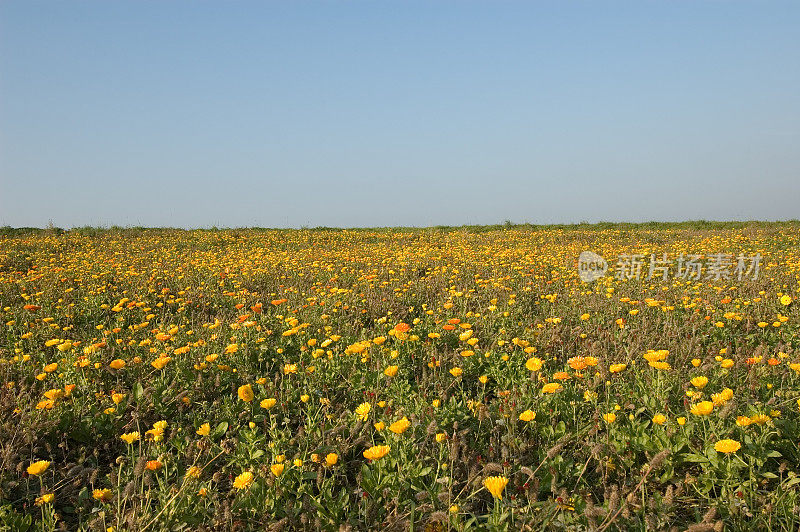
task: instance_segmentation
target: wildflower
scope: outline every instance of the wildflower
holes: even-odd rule
[[[508,483],[509,479],[505,477],[501,476],[490,476],[485,479],[483,483],[486,488],[491,494],[495,499],[502,499],[502,493]]]
[[[747,416],[737,416],[736,420],[736,424],[741,427],[745,427],[749,426],[752,422],[752,420]]]
[[[409,428],[411,424],[409,420],[405,416],[397,421],[391,424],[388,428],[390,431],[396,434],[401,434],[405,432]]]
[[[285,364],[283,367],[283,372],[285,375],[292,374],[296,374],[298,369],[298,368],[297,364]]]
[[[699,389],[703,389],[708,383],[708,378],[704,376],[699,376],[691,379],[691,384],[694,386]]]
[[[120,438],[128,444],[132,444],[140,439],[140,434],[137,430],[133,432],[121,434]]]
[[[204,423],[197,429],[196,434],[197,434],[201,436],[208,436],[210,433],[210,424],[208,423]]]
[[[692,414],[700,416],[704,416],[709,415],[712,411],[714,407],[714,403],[710,401],[702,401],[691,406],[690,410]]]
[[[608,423],[612,423],[615,422],[616,418],[616,414],[612,412],[611,413],[607,413],[602,416],[604,420]]]
[[[462,368],[458,367],[454,367],[449,370],[450,373],[455,377],[459,377],[461,376],[463,372]]]
[[[274,476],[279,477],[283,473],[285,468],[285,464],[283,463],[276,463],[271,465],[270,469]]]
[[[297,458],[293,460],[293,465],[298,468],[302,467],[303,463],[303,460],[299,458]]]
[[[151,471],[156,471],[160,470],[163,466],[163,463],[158,460],[151,460],[146,462],[146,469],[150,470]]]
[[[666,421],[666,416],[663,414],[659,413],[659,414],[654,415],[652,419],[653,423],[660,425],[663,425]]]
[[[393,377],[397,375],[399,367],[395,365],[391,366],[389,366],[384,370],[384,374],[389,377]]]
[[[519,415],[519,419],[523,421],[529,422],[534,420],[537,414],[530,410],[526,410]]]
[[[200,467],[196,466],[192,466],[186,471],[186,476],[192,478],[199,478],[201,474],[202,470]]]
[[[365,402],[360,404],[355,410],[355,414],[363,421],[366,421],[369,413],[371,409],[371,405]]]
[[[252,485],[254,478],[253,473],[249,471],[245,471],[236,477],[233,484],[233,487],[239,490],[243,490],[248,488]]]
[[[379,445],[377,446],[373,446],[364,451],[363,454],[364,457],[369,460],[377,460],[384,457],[389,453],[390,447],[387,445]]]
[[[106,488],[101,489],[94,489],[92,493],[93,498],[99,501],[103,502],[107,502],[111,500],[112,493],[110,489]]]
[[[53,502],[54,498],[54,494],[52,493],[48,493],[40,496],[36,498],[35,503],[36,506],[41,506],[44,504],[49,504]]]
[[[741,444],[738,441],[730,439],[724,439],[715,443],[714,447],[716,451],[727,454],[736,452],[741,448]]]
[[[447,437],[446,433],[437,433],[435,436],[435,440],[439,443],[443,443],[447,438]]]
[[[338,460],[338,455],[335,453],[330,453],[326,455],[325,460],[327,466],[331,467],[337,464]]]
[[[269,409],[276,405],[277,400],[274,398],[268,398],[266,399],[265,399],[260,402],[260,406],[265,409]]]
[[[702,361],[700,359],[696,358],[693,358],[691,362],[694,367],[698,367],[700,366]]]
[[[115,370],[117,370],[121,369],[126,366],[126,362],[123,360],[119,359],[115,359],[109,363],[109,367],[110,367]]]
[[[245,384],[247,385],[240,386],[237,391],[238,397],[243,401],[247,402],[251,402],[254,398],[254,393],[251,384]]]
[[[386,426],[384,422],[383,421],[379,421],[379,422],[374,423],[374,428],[379,432],[383,430]]]
[[[527,360],[525,364],[526,368],[531,371],[538,371],[542,368],[543,364],[543,360],[537,357],[534,357]]]
[[[555,383],[548,383],[543,386],[541,393],[544,394],[551,394],[562,388],[561,384]]]
[[[681,416],[682,417],[678,417],[677,420],[678,424],[682,426],[685,425],[686,421],[687,421],[685,417]]]
[[[780,299],[780,303],[784,306],[789,306],[792,302],[792,297],[787,294],[788,295],[783,295]]]
[[[609,367],[609,372],[612,373],[619,373],[623,371],[627,368],[627,364],[621,363],[617,363],[619,364],[611,364]]]
[[[42,460],[31,463],[26,470],[29,475],[38,476],[45,472],[50,466],[51,462]]]

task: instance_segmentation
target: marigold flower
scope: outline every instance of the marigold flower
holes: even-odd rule
[[[530,410],[526,410],[520,414],[519,416],[519,420],[529,422],[534,420],[536,416],[536,413]]]
[[[738,441],[730,439],[724,439],[715,443],[714,447],[717,452],[723,453],[727,454],[736,452],[741,448],[741,444]]]
[[[270,465],[270,469],[274,476],[279,477],[283,473],[285,468],[285,464],[281,462],[282,463],[277,463]]]
[[[388,428],[390,431],[396,434],[401,434],[405,432],[411,425],[410,421],[404,416],[399,420],[391,424]]]
[[[712,412],[714,407],[714,403],[710,401],[702,401],[691,406],[690,410],[692,414],[700,416],[708,415]]]
[[[616,364],[611,364],[609,367],[609,372],[612,373],[619,373],[623,371],[627,368],[627,364],[623,363],[620,363]]]
[[[397,375],[399,368],[398,366],[394,365],[393,366],[389,366],[384,370],[384,374],[389,377],[393,377]]]
[[[663,425],[666,421],[666,416],[663,414],[659,413],[659,414],[654,415],[652,419],[653,423],[660,425]]]
[[[780,299],[780,303],[785,306],[791,305],[792,301],[792,297],[787,294],[788,295],[783,295]]]
[[[616,418],[616,414],[612,412],[611,413],[607,413],[602,416],[604,420],[608,423],[612,423],[615,422]]]
[[[325,460],[327,466],[331,467],[337,464],[338,460],[338,455],[335,453],[330,453],[326,455]]]
[[[94,489],[92,493],[93,498],[102,502],[107,502],[111,500],[112,493],[110,489],[106,488],[101,489]]]
[[[527,360],[525,364],[526,368],[531,371],[540,371],[543,365],[543,360],[537,357],[534,357]]]
[[[371,405],[365,402],[360,404],[354,411],[357,416],[363,421],[366,421],[368,416],[371,409]]]
[[[269,409],[275,406],[276,402],[277,402],[276,398],[269,398],[265,399],[260,402],[260,406],[265,409]]]
[[[48,504],[53,502],[54,498],[54,494],[52,493],[48,493],[40,496],[36,498],[35,503],[36,506],[41,506],[44,504]]]
[[[463,372],[462,368],[458,367],[454,367],[449,370],[450,374],[454,376],[455,377],[459,377],[461,376]]]
[[[505,477],[501,476],[490,476],[485,479],[483,483],[486,488],[495,499],[502,499],[502,493],[508,483],[509,479]]]
[[[210,424],[208,423],[204,423],[197,429],[196,434],[197,434],[201,436],[208,436],[210,433]]]
[[[543,386],[541,393],[544,394],[551,394],[562,388],[561,384],[557,383],[548,383]]]
[[[363,454],[364,457],[369,460],[377,460],[384,457],[389,453],[390,449],[389,445],[379,445],[377,446],[373,446],[364,451]]]
[[[30,475],[37,476],[42,474],[48,469],[52,462],[42,460],[31,463],[28,467],[26,472]]]
[[[140,434],[138,431],[134,431],[129,433],[125,433],[120,436],[120,438],[128,444],[132,444],[140,439]]]
[[[236,477],[233,484],[233,487],[239,490],[243,490],[249,488],[252,484],[254,480],[254,476],[252,472],[246,471]]]
[[[239,387],[237,391],[238,396],[241,400],[250,403],[254,398],[254,393],[251,384],[247,384]]]
[[[117,370],[121,369],[126,366],[126,362],[123,360],[119,359],[115,359],[109,363],[109,367],[110,367],[115,370]]]
[[[155,471],[159,470],[163,467],[163,463],[158,460],[151,460],[146,462],[146,469],[153,471]]]
[[[693,378],[692,378],[690,382],[694,386],[699,389],[703,389],[708,383],[708,378],[704,376],[698,376]]]

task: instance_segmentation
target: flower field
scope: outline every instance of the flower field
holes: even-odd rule
[[[800,225],[795,223],[689,224],[360,230],[139,230],[5,231],[0,239],[0,530],[532,530],[555,529],[606,530],[670,529],[699,531],[748,529],[795,530],[800,526]],[[729,270],[692,277],[675,262],[647,278],[652,257],[700,256],[704,262],[715,254],[730,254]],[[606,258],[610,271],[592,283],[580,280],[577,260],[587,249]],[[642,276],[616,275],[617,256],[643,256]],[[760,271],[735,269],[741,256],[761,256]]]

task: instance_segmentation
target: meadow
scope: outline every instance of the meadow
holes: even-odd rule
[[[796,530],[800,525],[800,311],[800,223],[702,223],[475,227],[415,229],[193,230],[150,229],[0,230],[0,530],[160,531],[165,530],[561,530]],[[608,274],[592,282],[581,281],[576,261],[583,250],[600,254],[609,262]],[[642,257],[641,276],[618,273],[617,257],[636,254]],[[703,268],[695,277],[677,259],[694,255]],[[731,261],[714,273],[710,258],[725,253]],[[655,276],[647,275],[652,257],[662,259]]]

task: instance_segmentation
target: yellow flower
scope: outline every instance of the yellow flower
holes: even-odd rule
[[[439,443],[443,443],[447,438],[447,437],[446,433],[437,433],[435,436],[436,441]]]
[[[252,472],[246,471],[237,476],[234,481],[233,487],[239,490],[246,489],[251,486],[254,480],[254,476]]]
[[[388,427],[390,431],[396,434],[401,434],[405,432],[409,428],[411,424],[409,420],[405,416],[397,421],[393,423]]]
[[[299,468],[302,467],[303,463],[303,460],[299,458],[297,458],[293,460],[293,464],[294,466]]]
[[[741,444],[738,441],[730,439],[724,439],[715,443],[714,447],[716,451],[727,454],[736,452],[741,448]]]
[[[739,426],[744,427],[749,426],[752,422],[752,421],[749,417],[745,416],[737,416],[736,420],[736,424]]]
[[[714,403],[710,401],[702,401],[691,406],[690,410],[692,414],[700,416],[708,415],[712,412],[714,407]]]
[[[379,421],[379,422],[374,423],[374,428],[379,432],[383,430],[386,426],[384,422],[383,421]]]
[[[107,488],[101,489],[94,489],[92,493],[93,498],[102,502],[106,502],[110,501],[112,494],[111,490]]]
[[[297,365],[295,364],[285,364],[283,367],[283,373],[287,375],[290,374],[296,374],[297,372]]]
[[[491,494],[495,499],[502,499],[502,493],[508,483],[509,479],[505,477],[501,476],[490,476],[485,479],[483,483],[486,488]]]
[[[159,470],[163,467],[163,463],[158,460],[149,460],[151,461],[147,461],[145,466],[147,470],[155,471]]]
[[[40,506],[44,504],[48,504],[53,502],[54,498],[54,494],[52,493],[42,494],[41,496],[36,498],[35,502],[36,506]]]
[[[237,392],[240,399],[246,402],[251,402],[254,398],[254,393],[251,385],[247,384],[239,387]]]
[[[140,439],[140,434],[137,430],[133,432],[121,434],[120,438],[128,444],[132,444]]]
[[[652,419],[653,423],[660,425],[663,425],[666,421],[666,416],[660,413],[655,415]]]
[[[529,422],[534,420],[537,414],[530,410],[526,410],[519,415],[519,419],[523,421]]]
[[[365,402],[360,404],[355,410],[355,414],[363,421],[366,421],[369,413],[371,409],[371,405]]]
[[[724,359],[720,364],[722,368],[727,369],[728,369],[734,366],[734,361],[731,359]]]
[[[284,463],[276,463],[271,465],[270,469],[274,476],[279,477],[284,471],[285,467]]]
[[[260,406],[265,409],[269,409],[275,406],[276,402],[277,402],[275,398],[269,398],[265,399],[260,402]]]
[[[364,457],[369,460],[377,460],[384,457],[389,453],[390,447],[387,445],[380,445],[376,446],[373,446],[363,452]]]
[[[612,373],[619,373],[623,371],[627,368],[627,364],[621,363],[617,364],[611,364],[608,370]]]
[[[677,420],[678,424],[682,426],[685,425],[686,421],[686,418],[682,416],[680,417],[678,417]]]
[[[389,377],[393,377],[397,375],[399,368],[398,366],[392,365],[394,366],[389,366],[384,370],[384,374]]]
[[[210,424],[208,423],[204,423],[197,429],[196,433],[201,436],[208,436],[210,433]]]
[[[330,453],[325,456],[326,465],[330,467],[336,465],[338,461],[338,455],[335,453]]]
[[[602,416],[604,420],[608,423],[612,423],[615,422],[616,418],[616,414],[612,412],[611,413],[607,413]]]
[[[691,379],[691,384],[694,386],[699,389],[703,389],[708,383],[708,378],[704,376],[699,376]]]
[[[201,474],[202,470],[200,467],[196,466],[192,466],[186,471],[186,476],[192,478],[199,478]]]
[[[31,463],[26,470],[29,475],[38,476],[45,472],[50,466],[51,462],[42,460]]]
[[[691,362],[694,367],[698,367],[700,366],[702,361],[700,359],[696,358],[693,358]]]
[[[791,305],[792,301],[792,300],[791,296],[787,295],[783,295],[780,299],[780,303],[785,306]]]
[[[561,384],[557,383],[548,383],[543,386],[541,394],[551,394],[562,388]]]
[[[533,371],[538,371],[542,368],[543,360],[537,357],[534,357],[527,360],[525,365],[528,370]]]
[[[459,367],[455,367],[449,370],[449,372],[455,377],[459,377],[461,376],[463,372],[461,368]]]
[[[109,363],[109,367],[110,367],[115,370],[118,370],[122,368],[126,365],[126,361],[119,359],[115,359]]]

